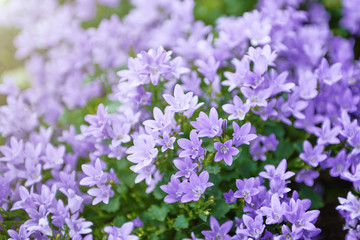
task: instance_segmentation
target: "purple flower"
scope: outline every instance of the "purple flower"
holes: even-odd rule
[[[318,171],[313,170],[309,169],[301,169],[297,174],[295,180],[295,181],[299,183],[303,182],[308,186],[313,186],[314,182],[314,178],[315,180],[320,175]]]
[[[300,154],[300,156],[299,157],[308,164],[314,167],[317,167],[319,163],[320,163],[326,159],[328,155],[322,154],[324,150],[324,146],[320,145],[318,145],[313,148],[312,147],[311,143],[309,141],[305,140],[303,143],[303,148],[304,152]]]
[[[104,184],[107,180],[107,176],[103,172],[101,164],[100,159],[96,159],[94,168],[91,163],[87,164],[84,164],[81,166],[83,171],[87,176],[80,181],[80,185],[85,185],[91,187],[91,186]]]
[[[200,232],[205,236],[205,239],[210,239],[208,240],[217,239],[230,240],[232,236],[228,235],[228,233],[231,229],[233,225],[233,222],[230,220],[224,223],[220,226],[220,225],[216,219],[212,216],[210,216],[210,226],[212,230],[208,230]]]
[[[317,86],[317,80],[315,74],[314,74],[308,70],[306,71],[302,71],[298,74],[300,74],[299,79],[299,87],[298,89],[300,97],[304,99],[309,100],[314,98],[318,95]]]
[[[85,116],[84,120],[90,124],[91,125],[86,128],[84,128],[86,133],[92,135],[97,138],[103,139],[107,139],[111,133],[110,123],[111,123],[110,119],[110,115],[107,113],[107,109],[105,108],[103,104],[99,104],[96,115],[91,115],[89,114]]]
[[[236,203],[236,199],[234,195],[234,193],[230,188],[229,192],[226,192],[223,194],[225,199],[226,203],[231,204],[232,204]]]
[[[251,107],[260,106],[258,107],[263,107],[267,106],[267,101],[266,101],[270,96],[272,90],[271,88],[267,89],[262,89],[256,88],[258,89],[253,90],[247,87],[243,87],[242,86],[241,91],[246,98],[247,99],[246,104],[247,104]]]
[[[162,111],[157,107],[154,107],[153,112],[153,114],[154,120],[147,120],[143,122],[143,125],[147,128],[151,129],[152,132],[163,131],[165,131],[170,132],[172,123],[173,123],[174,119],[174,113],[167,108],[165,110],[163,115]]]
[[[93,224],[93,223],[89,221],[85,221],[85,219],[83,218],[78,218],[79,213],[77,213],[66,219],[65,221],[67,225],[69,228],[69,236],[73,239],[82,239],[82,236],[80,235],[87,234],[88,234],[92,232],[92,229],[90,228]]]
[[[239,150],[232,146],[232,140],[229,140],[224,143],[224,144],[219,142],[215,142],[214,145],[215,150],[217,150],[217,152],[215,155],[214,161],[217,162],[218,162],[224,159],[225,163],[230,166],[232,165],[233,160],[233,156],[237,155],[239,152]]]
[[[274,240],[297,240],[301,238],[302,238],[302,231],[300,230],[295,231],[291,231],[289,227],[288,226],[284,224],[281,229],[282,231],[282,235],[275,237]]]
[[[278,194],[274,194],[271,198],[271,202],[269,207],[265,206],[260,208],[260,209],[259,213],[263,214],[267,217],[266,222],[267,225],[272,224],[281,223],[283,220],[283,216],[285,209],[286,204],[280,202],[279,196]]]
[[[218,119],[218,114],[215,108],[211,108],[211,109],[208,117],[204,112],[200,112],[199,117],[196,118],[196,121],[192,121],[191,124],[199,133],[198,136],[201,137],[207,137],[212,138],[218,136],[220,136],[222,132],[222,125],[223,119],[219,118]]]
[[[187,202],[194,201],[198,201],[207,188],[213,186],[213,183],[209,182],[208,183],[209,177],[209,175],[207,171],[203,171],[198,177],[196,174],[191,175],[189,180],[188,182],[186,181],[181,183],[181,187],[184,193],[184,194],[181,198],[181,202],[185,203]]]
[[[285,216],[288,221],[293,224],[292,227],[292,231],[305,230],[312,232],[313,231],[317,231],[317,229],[314,225],[314,224],[320,213],[320,211],[318,210],[313,210],[305,212],[308,207],[305,203],[300,200],[297,201],[293,201],[293,203],[290,202],[289,204],[293,204],[291,211],[289,211],[285,212]]]
[[[293,172],[286,172],[287,164],[287,163],[286,159],[283,159],[278,165],[276,169],[274,165],[265,165],[264,170],[265,168],[266,172],[260,172],[259,175],[260,176],[264,178],[271,180],[275,179],[274,180],[278,179],[285,180],[295,175],[295,173]]]
[[[159,144],[162,146],[161,151],[163,152],[167,150],[168,149],[174,149],[174,147],[173,145],[176,139],[175,137],[170,137],[168,133],[164,131],[162,137],[163,138],[158,139],[157,142]]]
[[[340,205],[335,208],[338,210],[340,210],[345,211],[348,216],[352,219],[359,219],[360,217],[360,211],[359,213],[360,205],[360,200],[356,198],[357,197],[350,192],[348,192],[347,197],[348,198],[344,198],[338,197]]]
[[[204,152],[205,152],[203,148],[201,147],[202,141],[203,140],[199,140],[199,137],[194,129],[190,133],[190,140],[183,138],[179,139],[177,142],[178,144],[183,150],[180,152],[179,157],[184,157],[189,156],[193,159],[203,156]]]
[[[120,228],[113,226],[106,226],[104,229],[105,233],[109,234],[108,239],[109,240],[119,240],[117,239],[126,240],[136,240],[140,239],[138,237],[134,235],[130,235],[134,228],[134,226],[133,222],[127,222],[122,225],[121,228]]]
[[[20,139],[19,141],[14,137],[12,136],[10,139],[9,146],[5,145],[4,146],[0,146],[0,151],[2,154],[3,155],[0,159],[0,161],[10,162],[14,164],[19,164],[23,163],[24,159],[23,153],[23,149],[24,143],[23,145],[23,140]]]
[[[258,215],[254,218],[251,217],[245,214],[244,214],[242,218],[243,222],[246,227],[246,229],[237,229],[237,233],[245,235],[255,239],[259,239],[263,232],[265,228],[265,226],[263,223],[263,219],[261,215]]]
[[[233,136],[233,142],[236,147],[238,147],[243,144],[245,144],[249,145],[251,140],[252,141],[257,137],[256,134],[254,134],[250,133],[251,129],[251,125],[250,123],[246,123],[240,127],[239,126],[235,121],[232,126],[233,126],[234,132],[232,136]]]
[[[330,167],[330,175],[333,177],[337,177],[343,174],[348,168],[350,164],[347,160],[346,150],[344,149],[343,149],[335,156],[337,157],[332,157],[327,160],[326,162],[328,167]]]
[[[322,81],[327,84],[330,85],[332,85],[337,82],[343,77],[341,67],[342,69],[342,65],[341,63],[337,63],[333,64],[330,68],[328,61],[324,58],[323,58],[319,67],[316,71],[316,73],[320,81]]]
[[[260,192],[259,189],[254,186],[255,184],[255,179],[253,178],[248,178],[250,179],[246,179],[242,180],[238,179],[236,181],[236,185],[238,189],[235,193],[234,196],[237,198],[244,198],[244,199],[247,203],[251,203],[252,197],[253,196],[257,195]]]
[[[321,145],[334,144],[338,144],[340,141],[337,137],[341,130],[341,128],[340,126],[336,126],[333,128],[331,128],[330,124],[330,120],[327,118],[326,118],[323,123],[321,129],[317,128],[315,130],[315,134],[318,138],[317,140],[317,144]]]
[[[133,140],[134,146],[129,147],[126,151],[127,154],[131,154],[126,158],[130,161],[137,164],[132,170],[136,172],[143,168],[148,166],[151,165],[158,154],[158,150],[159,149],[155,148],[156,144],[154,138],[150,135],[141,134],[136,138]]]
[[[190,157],[186,157],[182,159],[176,159],[173,161],[176,168],[180,170],[174,175],[178,178],[179,177],[183,177],[183,176],[188,179],[192,174],[196,174],[196,169],[198,165],[198,163],[193,163]]]
[[[93,199],[92,205],[95,205],[101,202],[103,202],[106,204],[110,203],[109,202],[109,198],[113,196],[114,194],[114,193],[111,189],[111,185],[98,185],[98,188],[93,188],[89,189],[87,193],[92,196],[96,198]]]
[[[239,120],[243,120],[250,109],[250,106],[247,104],[243,104],[242,100],[236,94],[233,100],[233,104],[224,104],[222,107],[224,111],[231,115],[227,118],[230,120],[239,119]]]
[[[179,84],[176,84],[174,90],[174,96],[172,96],[168,94],[164,94],[163,97],[165,100],[170,106],[169,105],[169,110],[173,111],[174,112],[179,112],[183,113],[188,117],[190,117],[194,111],[204,104],[202,103],[198,103],[198,98],[197,96],[193,96],[193,92],[189,92],[185,95],[184,92],[182,88]]]
[[[171,178],[170,182],[166,185],[164,185],[160,186],[161,190],[167,193],[168,194],[164,199],[165,202],[168,203],[174,203],[180,201],[182,197],[184,194],[183,190],[180,184],[181,184],[179,179],[176,176],[172,175]]]
[[[19,233],[18,233],[15,231],[11,229],[7,231],[10,237],[8,240],[27,240],[31,238],[29,238],[30,234],[27,231],[26,227],[23,226],[25,225],[21,225],[19,229]]]

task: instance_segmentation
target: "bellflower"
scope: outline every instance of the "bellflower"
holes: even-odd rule
[[[260,209],[259,213],[263,214],[267,217],[266,220],[266,224],[272,224],[281,223],[283,220],[283,216],[285,209],[286,204],[285,203],[281,203],[280,200],[279,196],[277,194],[273,194],[271,198],[271,202],[269,207],[265,206],[260,208]]]
[[[199,137],[195,130],[192,130],[190,133],[190,140],[183,138],[179,139],[177,142],[178,144],[183,150],[180,152],[179,157],[184,157],[189,156],[194,159],[198,157],[204,156],[203,155],[205,151],[201,146],[202,142],[202,140],[199,140]]]
[[[185,203],[187,202],[194,201],[198,201],[207,188],[213,186],[213,183],[209,182],[208,183],[209,177],[209,175],[207,171],[203,171],[198,177],[196,174],[191,175],[189,181],[190,182],[183,182],[181,183],[181,187],[184,193],[184,194],[181,198],[181,202]]]
[[[230,220],[226,222],[221,225],[218,222],[213,216],[210,216],[210,224],[211,230],[206,230],[201,232],[205,237],[205,239],[219,239],[228,240],[232,239],[230,235],[228,235],[228,233],[231,229],[233,225],[233,222]]]
[[[225,199],[226,203],[231,204],[232,204],[236,203],[236,199],[234,195],[234,193],[230,188],[229,192],[226,192],[223,194]]]
[[[308,164],[314,167],[317,167],[319,163],[320,163],[326,159],[328,157],[324,154],[322,154],[324,150],[324,146],[320,145],[318,145],[313,148],[312,147],[311,143],[309,141],[305,140],[303,143],[303,148],[304,152],[300,154],[300,156],[299,157]]]
[[[180,177],[184,176],[187,180],[192,174],[196,173],[196,169],[198,165],[198,163],[193,163],[190,157],[185,157],[182,159],[176,159],[173,161],[175,166],[179,171],[175,174],[176,177]]]
[[[251,140],[252,141],[257,137],[256,134],[254,134],[250,133],[251,129],[251,125],[250,123],[246,123],[240,127],[239,126],[236,122],[233,122],[233,127],[234,131],[233,136],[233,142],[236,147],[238,147],[243,144],[245,144],[249,145]]]
[[[254,218],[251,217],[245,214],[242,217],[243,222],[246,228],[244,229],[237,229],[237,233],[243,234],[250,237],[255,239],[259,239],[259,238],[262,234],[264,232],[265,226],[263,223],[263,220],[261,215],[258,215]]]
[[[80,181],[80,185],[85,185],[91,187],[91,186],[104,184],[107,180],[107,178],[102,169],[100,159],[97,159],[94,166],[91,165],[93,164],[83,164],[82,167],[83,172],[88,176],[84,178]]]
[[[223,158],[227,165],[231,166],[233,161],[233,156],[237,155],[239,152],[239,150],[232,146],[232,140],[229,140],[224,143],[216,142],[214,143],[214,147],[217,152],[215,155],[214,161],[217,162],[221,161]]]
[[[310,187],[314,185],[314,179],[318,178],[320,174],[319,173],[319,172],[314,170],[308,169],[301,169],[297,174],[295,180],[295,181],[299,183],[304,182],[307,186],[311,186]]]
[[[323,123],[321,129],[320,128],[316,128],[315,130],[315,134],[318,138],[317,140],[317,144],[321,145],[334,144],[338,144],[340,141],[337,137],[341,130],[341,128],[340,126],[336,126],[332,128],[331,128],[330,124],[331,124],[329,119],[327,118],[326,118]]]
[[[138,237],[134,235],[130,235],[134,228],[134,224],[131,222],[127,222],[122,225],[121,228],[120,228],[113,226],[106,226],[104,229],[105,233],[109,234],[108,239],[109,240],[116,240],[121,239],[132,240],[136,240],[140,239]]]
[[[163,97],[165,100],[170,106],[168,107],[170,111],[183,113],[188,117],[190,117],[194,111],[204,104],[202,103],[198,103],[198,98],[197,96],[193,96],[193,92],[189,92],[185,94],[182,88],[179,84],[176,84],[174,90],[174,96],[168,95],[170,94],[164,94]]]
[[[330,68],[328,61],[324,58],[323,58],[319,67],[316,72],[317,75],[320,81],[323,81],[325,84],[332,85],[337,82],[342,78],[342,72],[341,67],[342,69],[342,65],[341,63],[337,63],[333,64]]]
[[[245,117],[246,113],[250,110],[250,107],[247,103],[243,104],[242,100],[236,95],[233,100],[233,104],[224,104],[222,107],[224,111],[231,115],[227,118],[230,120],[239,119],[239,120],[243,120]]]
[[[254,186],[255,182],[255,179],[253,178],[248,178],[250,179],[246,179],[242,180],[238,179],[236,181],[236,185],[238,189],[235,193],[234,196],[234,197],[239,198],[244,198],[244,199],[247,203],[251,203],[252,197],[253,196],[257,195],[260,192],[259,189]]]
[[[199,133],[198,134],[199,137],[207,137],[212,138],[218,136],[220,136],[222,132],[222,128],[221,128],[223,120],[222,118],[218,119],[218,114],[215,108],[211,108],[211,109],[208,117],[204,112],[200,112],[199,117],[196,118],[196,121],[192,121],[191,124]]]
[[[184,195],[183,189],[182,189],[180,181],[177,177],[173,175],[171,178],[170,182],[166,185],[164,185],[160,186],[161,190],[168,194],[164,199],[165,202],[168,203],[173,203],[177,202],[181,200],[183,195]]]

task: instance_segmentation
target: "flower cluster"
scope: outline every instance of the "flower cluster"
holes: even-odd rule
[[[22,70],[30,76],[24,87],[14,82],[15,76],[6,76],[0,86],[0,136],[0,238],[21,239],[103,239],[104,234],[110,239],[183,239],[192,232],[192,240],[201,234],[207,239],[305,239],[330,238],[315,225],[322,205],[340,203],[336,208],[346,221],[346,239],[358,239],[360,235],[360,160],[360,65],[356,48],[360,31],[359,0],[343,0],[343,15],[336,29],[330,28],[330,16],[322,4],[300,0],[259,0],[254,10],[232,16],[225,13],[208,26],[198,15],[202,8],[193,0],[78,0],[74,1],[42,0],[12,0],[0,5],[0,27],[18,28],[14,41],[16,58],[24,62]],[[336,196],[328,194],[325,182],[329,179],[343,184]],[[224,6],[233,1],[215,1]]]

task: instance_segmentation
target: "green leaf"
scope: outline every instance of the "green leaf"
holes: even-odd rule
[[[229,212],[230,208],[229,209],[229,204],[226,203],[224,199],[219,200],[221,201],[216,201],[216,204],[214,205],[214,209],[211,215],[218,219],[223,217]]]
[[[220,173],[220,169],[221,170],[219,165],[215,165],[215,166],[208,165],[207,167],[206,165],[206,170],[207,170],[209,174],[216,174]]]
[[[184,229],[188,228],[189,224],[188,221],[184,215],[180,215],[175,219],[174,226],[175,228],[180,229]]]
[[[294,146],[289,142],[285,141],[280,141],[278,145],[274,154],[277,160],[284,159],[284,158],[286,159],[290,157],[295,150]]]
[[[120,206],[120,199],[118,197],[114,197],[110,199],[108,204],[105,204],[101,205],[101,208],[102,210],[107,212],[110,213],[117,212],[115,211],[119,210]]]
[[[114,220],[114,225],[118,227],[120,227],[126,222],[126,218],[123,216],[116,216]]]
[[[207,216],[201,213],[199,216],[199,218],[203,220],[205,222],[207,222]]]
[[[151,218],[152,218],[159,221],[164,221],[166,217],[169,210],[165,205],[162,205],[161,207],[154,205],[152,205],[148,211],[149,214]]]
[[[302,199],[306,198],[311,200],[311,209],[318,209],[323,207],[324,205],[323,199],[322,198],[320,194],[313,190],[313,189],[314,188],[303,185],[302,185],[299,190],[299,195],[301,199]]]

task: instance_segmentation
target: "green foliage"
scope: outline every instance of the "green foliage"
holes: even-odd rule
[[[189,224],[188,220],[187,219],[184,215],[180,215],[176,217],[174,224],[174,228],[177,229],[184,229],[188,228]]]

